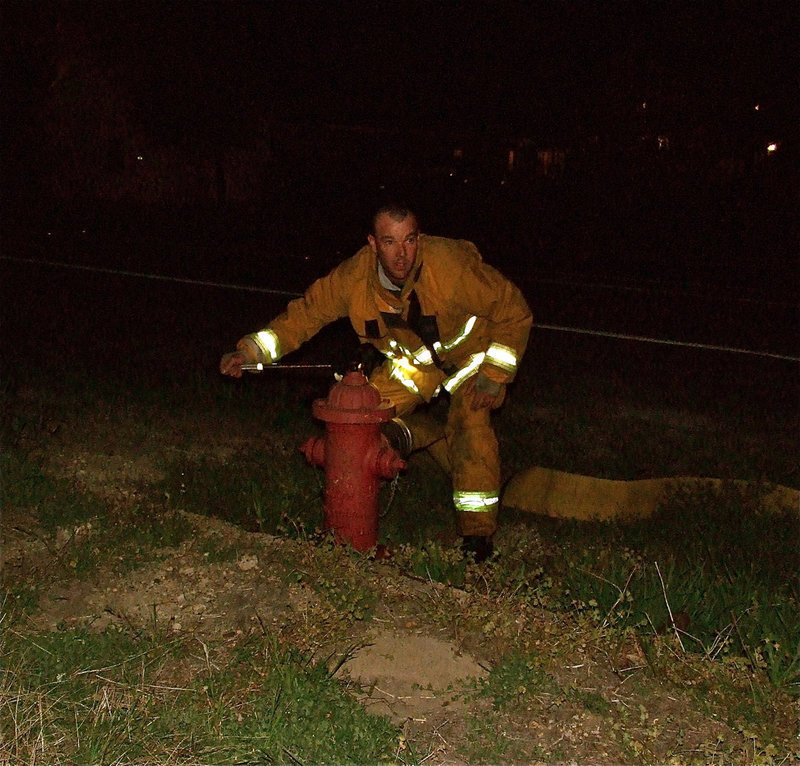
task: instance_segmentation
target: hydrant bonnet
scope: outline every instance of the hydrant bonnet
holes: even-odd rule
[[[379,423],[391,420],[395,413],[395,408],[388,400],[383,400],[377,388],[370,384],[361,371],[348,371],[342,379],[331,388],[327,399],[317,399],[313,405],[313,415],[324,422],[341,423]]]

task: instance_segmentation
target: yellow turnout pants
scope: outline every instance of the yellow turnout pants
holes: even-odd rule
[[[430,419],[407,418],[416,408],[430,400],[435,390],[445,377],[438,369],[429,373],[416,373],[413,380],[417,390],[412,390],[407,383],[401,382],[390,376],[390,366],[382,365],[373,372],[371,380],[383,396],[396,407],[396,416],[404,420],[414,436],[414,450],[431,446],[443,438],[446,442],[446,455],[452,477],[453,494],[458,530],[461,535],[492,535],[497,527],[500,487],[500,466],[498,442],[491,424],[489,409],[471,410],[468,398],[463,392],[463,384],[452,392],[445,427],[433,426]]]

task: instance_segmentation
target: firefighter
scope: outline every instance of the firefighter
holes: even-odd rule
[[[519,289],[492,266],[484,263],[474,243],[421,234],[415,213],[404,204],[385,204],[375,212],[365,246],[312,285],[264,329],[239,339],[235,351],[221,357],[220,372],[240,378],[245,362],[273,363],[311,338],[326,325],[347,315],[361,342],[373,345],[386,360],[372,372],[370,380],[396,408],[397,417],[386,432],[394,447],[403,443],[404,453],[427,446],[440,436],[444,438],[453,486],[453,498],[463,551],[481,562],[493,553],[492,537],[497,527],[501,476],[498,445],[489,414],[503,403],[506,386],[514,377],[527,344],[533,315]],[[450,396],[446,425],[441,434],[431,436],[429,425],[415,429],[413,411],[441,394]]]

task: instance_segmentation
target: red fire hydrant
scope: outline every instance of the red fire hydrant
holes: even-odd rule
[[[395,407],[381,397],[379,392],[360,371],[350,371],[332,387],[327,399],[316,399],[313,405],[313,415],[327,424],[325,437],[311,437],[299,447],[311,465],[324,466],[326,477],[324,509],[325,529],[332,530],[337,539],[350,544],[356,551],[365,552],[376,546],[378,538],[378,492],[380,479],[393,479],[407,464],[380,433],[380,424],[395,416]]]

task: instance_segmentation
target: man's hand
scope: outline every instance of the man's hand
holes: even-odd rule
[[[247,355],[240,351],[236,351],[224,354],[221,358],[219,368],[221,373],[235,378],[241,378],[243,373],[241,367],[241,365],[249,361]]]
[[[493,382],[480,373],[469,378],[464,384],[464,394],[470,402],[471,409],[476,410],[487,408],[492,409],[498,408],[502,403],[505,397],[505,385]]]

